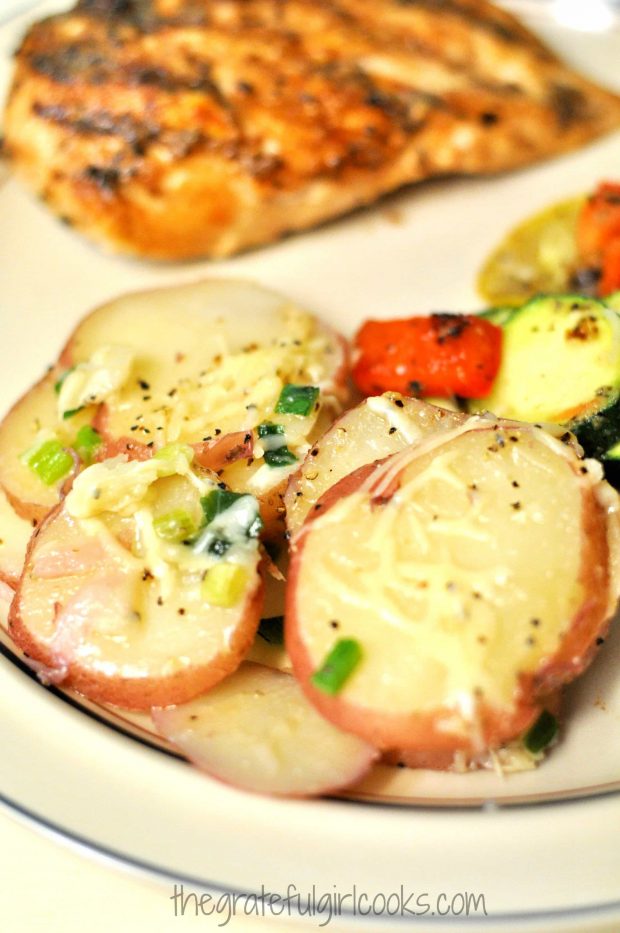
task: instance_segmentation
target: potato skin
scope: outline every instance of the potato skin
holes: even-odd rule
[[[585,670],[593,658],[609,627],[612,607],[618,599],[617,573],[612,563],[610,540],[618,535],[618,511],[610,512],[595,487],[582,485],[582,526],[583,542],[579,580],[586,591],[584,601],[568,626],[558,651],[532,673],[520,673],[512,710],[495,709],[482,700],[477,703],[479,736],[487,749],[497,748],[520,735],[532,725],[550,696]],[[439,708],[427,713],[388,714],[354,704],[341,695],[331,696],[315,688],[310,680],[315,668],[305,645],[300,627],[300,612],[297,603],[297,584],[303,562],[304,547],[317,516],[323,515],[343,497],[353,494],[381,463],[365,466],[339,482],[324,495],[293,540],[287,592],[285,638],[293,669],[308,697],[321,713],[340,727],[363,737],[382,750],[398,749],[421,754],[420,761],[436,762],[427,766],[443,768],[456,750],[472,755],[480,754],[481,748],[471,740],[446,731],[445,724],[455,714],[453,709]],[[571,467],[578,476],[580,465],[577,460]]]
[[[142,677],[128,678],[117,675],[104,675],[76,662],[70,663],[65,671],[58,672],[57,663],[48,650],[29,627],[22,610],[21,588],[31,569],[33,556],[39,537],[63,509],[60,503],[40,525],[30,541],[20,583],[10,609],[8,624],[9,633],[17,645],[40,673],[40,678],[76,690],[95,702],[107,703],[127,709],[148,711],[154,706],[165,706],[183,703],[210,689],[235,670],[243,660],[253,641],[260,620],[263,602],[264,583],[261,575],[255,588],[248,596],[244,610],[244,621],[233,630],[228,652],[219,654],[207,664],[197,665],[160,677]]]

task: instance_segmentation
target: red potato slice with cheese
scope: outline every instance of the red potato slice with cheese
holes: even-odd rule
[[[238,530],[239,508],[234,524],[224,511],[219,519],[223,532],[200,531],[206,547],[160,538],[158,518],[169,524],[173,505],[201,510],[200,497],[222,492],[215,476],[191,470],[186,454],[180,453],[174,459],[127,462],[120,458],[91,466],[79,475],[64,502],[53,510],[33,536],[9,619],[10,633],[43,679],[73,688],[94,700],[137,710],[186,701],[216,684],[237,668],[252,643],[261,615],[263,588],[259,567],[261,556],[257,538]],[[205,589],[206,583],[221,579],[221,569],[232,574],[234,587],[224,591]],[[209,539],[230,537],[222,557],[206,549]],[[248,496],[242,498],[253,521],[258,513],[258,504]]]
[[[301,797],[315,796],[343,789],[361,780],[377,758],[378,752],[365,741],[338,729],[318,713],[308,701],[296,680],[289,674],[247,661],[230,677],[207,694],[181,706],[153,710],[153,719],[158,730],[200,768],[215,778],[241,789],[265,794]]]
[[[29,542],[33,532],[32,522],[24,519],[17,515],[5,495],[0,488],[0,580],[13,588],[16,587],[22,572]]]
[[[99,455],[108,457],[123,451],[138,458],[170,442],[194,444],[206,467],[224,471],[223,480],[267,500],[275,488],[281,490],[294,467],[266,469],[260,446],[255,445],[255,430],[260,422],[277,420],[285,428],[287,443],[302,457],[318,432],[338,414],[347,394],[347,346],[336,332],[283,296],[250,282],[212,279],[185,285],[124,295],[92,311],[74,330],[52,371],[20,400],[0,426],[0,484],[23,517],[41,519],[59,500],[60,482],[47,487],[21,459],[44,432],[55,434],[65,446],[71,445],[81,424],[93,424],[106,442]],[[319,386],[320,396],[308,417],[273,413],[281,388],[285,383]],[[80,409],[76,414],[64,419],[61,414]]]
[[[374,467],[362,468],[326,493],[321,510],[308,520],[293,540],[286,613],[286,643],[296,675],[321,714],[383,749],[409,749],[413,752],[481,754],[522,734],[536,717],[544,699],[582,672],[595,653],[597,640],[604,636],[618,599],[618,496],[603,480],[599,463],[581,460],[574,449],[534,426],[506,425],[478,417],[446,434],[433,436]],[[313,679],[338,641],[348,639],[357,643],[362,658],[333,696],[314,685]]]
[[[381,396],[366,399],[354,408],[346,412],[331,426],[310,451],[300,469],[291,477],[284,498],[287,528],[293,535],[327,490],[343,478],[366,464],[373,463],[422,440],[429,435],[450,430],[464,422],[468,416],[461,413],[437,407],[417,399],[405,397],[395,392],[388,392]]]

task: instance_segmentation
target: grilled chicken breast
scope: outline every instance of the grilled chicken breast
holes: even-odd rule
[[[620,125],[620,99],[570,71],[513,17],[482,0],[80,0],[72,12],[47,18],[31,27],[17,53],[15,76],[5,115],[5,147],[19,173],[63,220],[114,250],[155,258],[222,257],[308,227],[369,202],[403,184],[449,173],[484,173],[505,170],[574,148]]]

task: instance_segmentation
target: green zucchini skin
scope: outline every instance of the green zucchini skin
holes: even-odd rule
[[[517,309],[513,307],[495,307],[479,312],[479,316],[499,326],[503,326],[508,323],[512,316],[516,313]]]
[[[575,434],[587,455],[601,459],[620,441],[620,315],[605,302],[576,294],[538,296],[516,309],[491,309],[483,314],[503,327],[504,339],[503,359],[494,387],[489,397],[468,402],[468,411],[488,409],[498,416],[527,421],[554,423],[564,425]]]
[[[602,387],[599,391],[598,398],[594,400],[585,414],[568,422],[566,426],[575,436],[583,448],[587,456],[599,459],[620,459],[620,390],[609,387]],[[619,448],[616,457],[610,457],[611,449]]]
[[[604,302],[607,307],[612,309],[620,313],[620,290],[619,290],[612,293],[604,298]]]

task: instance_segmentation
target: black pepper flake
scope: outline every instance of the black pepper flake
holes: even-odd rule
[[[317,456],[319,453],[319,448],[313,448],[310,453],[311,453],[311,456]]]
[[[137,431],[139,426],[137,424],[131,426],[130,429],[132,432]]]
[[[212,436],[211,435],[203,437],[203,442],[208,442],[212,440]]]
[[[322,503],[318,503],[314,506],[314,510],[316,511],[320,510],[323,506],[323,504]]]
[[[520,488],[520,484],[515,480],[513,480],[511,484],[514,488]]]
[[[537,618],[533,618],[530,620],[530,624],[535,627],[538,627],[540,624],[540,620]]]
[[[596,641],[596,645],[600,646],[600,645],[604,644],[605,640],[603,637],[597,637]]]
[[[397,428],[395,427],[390,427],[388,432],[390,435],[394,434],[397,430]]]
[[[586,474],[588,473],[588,469],[586,466],[582,466],[581,468],[580,466],[580,473],[582,474]]]
[[[177,394],[178,389],[175,387],[168,391],[167,395],[172,398],[173,397]]]
[[[397,763],[397,767],[402,769],[407,767],[405,762],[401,761],[398,761]]]
[[[150,384],[146,381],[142,379],[138,379],[138,385],[145,391],[150,389]]]
[[[520,502],[516,500],[516,502],[511,503],[511,508],[512,506],[513,510],[518,511],[520,510],[522,506]]]
[[[222,432],[223,431],[219,428],[216,428],[214,431],[214,435],[217,436],[219,436]]]
[[[163,606],[163,598],[160,596],[158,596],[157,599],[157,605],[159,606]]]
[[[403,408],[404,407],[404,403],[402,400],[398,399],[394,401],[395,406],[399,408]]]
[[[532,636],[528,636],[526,639],[526,643],[528,646],[532,646],[536,644],[536,639]]]
[[[222,482],[221,482],[217,484],[219,489],[226,490],[227,488],[227,487],[226,483]]]
[[[252,434],[250,433],[246,433],[244,437],[244,443],[248,443],[250,442],[252,438]]]
[[[332,628],[336,629],[338,628],[340,623],[339,622],[339,621],[334,619],[329,621],[331,622],[329,623]]]
[[[153,579],[153,575],[148,568],[145,568],[142,575],[142,580],[145,581],[150,580],[148,579]]]
[[[142,398],[143,401],[147,401],[151,400],[151,396],[149,395],[146,395],[142,396]]]
[[[197,714],[191,714],[189,718],[190,718],[190,721],[195,721],[199,718]]]
[[[186,610],[182,607],[181,606],[178,610],[178,614],[181,616],[185,615]]]
[[[154,445],[154,441],[149,441],[146,446],[149,448],[152,448]]]
[[[297,491],[296,493],[296,497],[300,497],[302,496],[302,492],[301,491]]]

